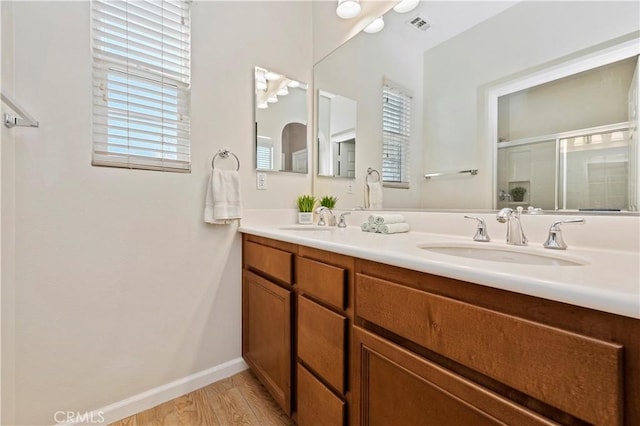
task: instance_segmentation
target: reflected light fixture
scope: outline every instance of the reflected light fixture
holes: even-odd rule
[[[289,92],[287,86],[285,85],[281,87],[276,93],[279,96],[284,96],[288,95]]]
[[[384,27],[384,21],[382,16],[380,16],[373,21],[366,27],[364,28],[364,32],[372,34],[381,31]]]
[[[273,95],[271,96],[267,99],[268,104],[269,103],[274,103],[278,102],[278,99],[276,95]]]
[[[282,77],[281,75],[271,71],[267,71],[265,74],[266,81],[267,80],[272,81],[280,79]]]
[[[293,88],[301,87],[300,86],[300,82],[293,80],[292,80],[288,83],[288,87]]]
[[[258,72],[256,73],[255,82],[256,90],[263,91],[267,89],[267,83],[263,72]]]
[[[338,0],[338,5],[336,10],[336,14],[343,19],[350,19],[355,17],[361,12],[361,7],[358,0]]]
[[[262,103],[258,103],[257,106],[258,109],[264,109],[268,108],[268,103],[266,102],[260,102]]]
[[[406,13],[416,8],[420,2],[420,0],[403,0],[396,4],[393,8],[393,10],[399,13]]]

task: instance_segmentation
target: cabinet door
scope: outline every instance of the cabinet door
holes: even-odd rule
[[[273,397],[287,414],[291,415],[291,362],[292,356],[291,347],[291,292],[245,269],[243,273],[243,357]]]
[[[297,424],[300,426],[341,426],[344,424],[346,405],[344,401],[325,386],[311,373],[304,367],[298,363],[297,372]]]
[[[554,423],[476,384],[373,334],[358,328],[353,328],[356,380],[353,416],[353,424],[362,425],[431,425],[435,426],[484,425],[549,425]]]

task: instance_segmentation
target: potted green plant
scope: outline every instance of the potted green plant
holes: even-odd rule
[[[325,196],[320,199],[320,205],[329,209],[334,209],[336,205],[338,199],[336,197],[330,196]]]
[[[515,186],[517,187],[512,188],[509,192],[514,202],[521,202],[524,200],[524,196],[526,192],[526,188],[519,186]]]
[[[313,209],[315,205],[317,200],[314,196],[310,195],[300,195],[297,199],[297,204],[299,212],[298,217],[298,223],[303,224],[313,224]]]

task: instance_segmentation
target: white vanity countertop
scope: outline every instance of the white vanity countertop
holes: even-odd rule
[[[251,224],[240,226],[239,231],[245,233],[302,245],[414,270],[475,283],[547,299],[640,319],[640,256],[638,252],[590,248],[572,247],[565,251],[545,249],[536,244],[523,247],[508,246],[504,241],[497,240],[486,243],[474,243],[470,238],[412,231],[408,233],[388,235],[363,232],[359,227],[335,228],[329,231],[283,230],[280,226]],[[521,264],[472,259],[436,253],[419,248],[421,244],[440,244],[452,245],[459,244],[505,249],[578,261],[586,264],[577,266],[554,266]]]

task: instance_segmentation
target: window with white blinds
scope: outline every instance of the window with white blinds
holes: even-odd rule
[[[190,84],[190,2],[178,0],[92,0],[93,93],[93,165],[184,172],[190,172],[190,129],[189,106]]]
[[[383,83],[383,131],[382,176],[383,186],[392,187],[409,188],[410,135],[411,127],[411,102],[412,96],[409,91],[386,79]]]
[[[269,170],[273,169],[273,147],[269,146],[264,146],[258,145],[256,151],[256,168],[259,169]]]

